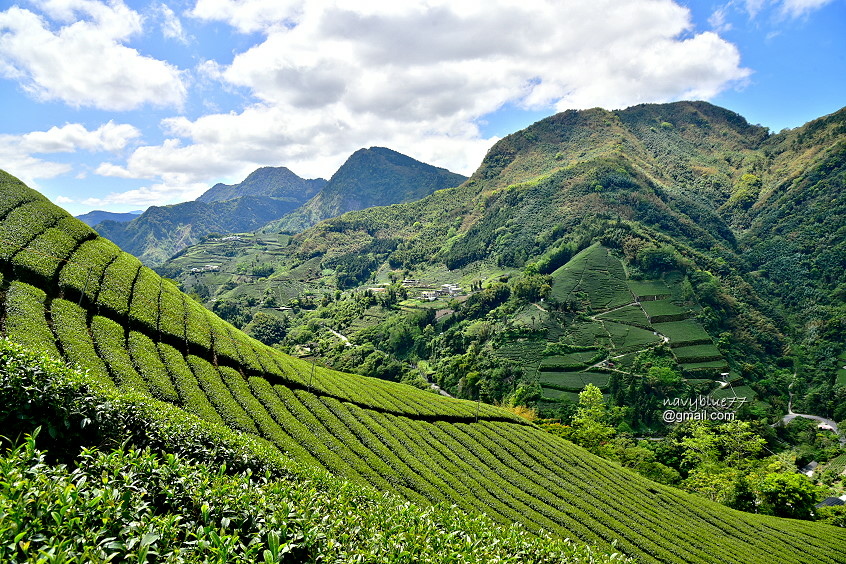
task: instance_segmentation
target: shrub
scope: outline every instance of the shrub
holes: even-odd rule
[[[36,200],[24,204],[12,210],[0,223],[0,259],[8,260],[25,247],[36,237],[45,230],[57,222],[61,217],[66,216],[66,212],[45,200]]]
[[[214,406],[226,425],[232,428],[258,435],[258,430],[250,417],[236,401],[223,381],[217,369],[213,365],[201,358],[194,355],[188,355],[187,362],[190,367],[206,396]]]
[[[173,403],[179,403],[179,398],[168,373],[158,353],[155,343],[144,334],[136,331],[131,331],[128,336],[127,347],[137,370],[145,380],[153,396],[159,399]]]
[[[6,336],[12,340],[25,344],[36,351],[48,354],[58,358],[60,356],[55,344],[55,338],[47,323],[45,315],[45,304],[46,296],[43,291],[28,284],[16,281],[12,281],[6,293],[5,316],[5,322],[4,329]]]
[[[118,247],[104,238],[98,238],[93,240],[84,242],[72,255],[59,273],[59,283],[61,287],[71,288],[79,293],[84,293],[92,301],[99,288],[101,279],[106,268],[114,258],[122,252]]]
[[[129,314],[131,318],[154,331],[157,329],[159,305],[159,295],[161,288],[161,279],[155,272],[143,265],[139,272],[134,286],[130,303],[130,309]]]
[[[138,374],[126,349],[125,333],[123,328],[111,319],[100,316],[93,316],[91,324],[91,328],[98,354],[107,364],[115,382],[124,389],[128,390],[132,389],[140,393],[149,393],[149,389],[143,378]]]
[[[77,245],[77,241],[62,231],[56,228],[49,228],[36,237],[29,245],[14,256],[12,263],[16,268],[23,268],[32,272],[43,278],[52,279],[64,261]]]
[[[108,308],[121,316],[128,314],[133,285],[141,265],[138,259],[126,253],[121,253],[105,270],[97,297],[97,304]]]
[[[85,369],[93,377],[105,382],[112,383],[107,367],[97,353],[87,325],[87,315],[85,310],[78,305],[69,301],[56,298],[51,303],[51,316],[53,323],[53,328],[61,344],[66,360],[73,364]]]
[[[158,320],[158,328],[159,332],[181,339],[185,340],[185,311],[183,301],[184,297],[172,283],[166,280],[162,280],[161,285],[161,291],[159,295]]]

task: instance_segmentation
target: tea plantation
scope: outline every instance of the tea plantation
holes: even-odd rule
[[[839,551],[846,543],[846,530],[824,525],[737,512],[619,468],[496,407],[447,398],[399,384],[336,372],[287,356],[242,334],[17,180],[5,174],[0,177],[0,280],[3,336],[43,355],[73,362],[88,372],[82,376],[28,366],[26,352],[4,343],[2,371],[2,427],[10,438],[44,425],[51,447],[75,459],[79,446],[127,443],[154,448],[155,452],[84,453],[76,467],[46,466],[31,444],[6,454],[0,484],[4,517],[0,524],[3,550],[10,561],[29,561],[86,546],[92,560],[105,560],[112,550],[141,562],[153,556],[137,554],[142,546],[173,552],[174,520],[191,523],[185,541],[203,549],[241,551],[241,561],[278,561],[284,523],[300,524],[312,550],[296,560],[354,553],[363,536],[375,538],[373,551],[349,561],[468,561],[500,544],[511,547],[508,558],[491,555],[486,561],[531,561],[534,549],[484,536],[481,525],[465,526],[456,512],[481,513],[497,523],[551,538],[568,538],[624,553],[642,562],[689,563],[722,562],[843,562]],[[368,492],[363,498],[318,494],[312,503],[292,484],[284,494],[262,481],[261,473],[283,477],[326,471]],[[106,503],[116,515],[137,512],[126,497],[147,500],[159,512],[142,518],[134,541],[124,540],[109,529],[95,535],[89,514]],[[349,511],[367,513],[380,491],[393,517],[365,521],[366,533],[341,526]],[[148,486],[158,467],[184,478],[184,502],[169,500],[160,480]],[[446,542],[453,537],[470,540],[462,556],[447,560],[448,549],[427,548],[427,559],[414,557],[422,544]],[[623,283],[589,298],[599,307],[625,306]],[[614,323],[627,329],[612,333],[610,339],[624,351],[643,340],[638,327]],[[226,462],[233,475],[200,466],[182,455],[217,464]],[[582,270],[615,271],[613,263],[591,259]],[[257,482],[254,494],[219,501],[217,495],[251,488]],[[36,504],[11,507],[34,491],[45,497]],[[428,508],[439,503],[453,508],[427,521]],[[136,495],[109,492],[122,479]],[[406,518],[399,498],[420,509]],[[562,544],[559,557],[540,561],[568,561]],[[500,538],[514,539],[514,529],[505,529]],[[40,483],[40,475],[51,475],[48,486]],[[102,481],[93,491],[82,486]],[[36,508],[51,507],[49,516]]]

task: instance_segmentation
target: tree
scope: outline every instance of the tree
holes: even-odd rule
[[[598,387],[589,383],[579,395],[579,404],[571,423],[573,430],[571,440],[592,452],[599,453],[602,449],[601,447],[615,435],[616,431],[608,422],[608,414],[602,393]]]
[[[818,521],[824,523],[835,526],[846,527],[846,506],[835,506],[831,507],[823,507],[818,509]]]
[[[253,337],[265,344],[272,345],[280,343],[285,338],[287,331],[286,322],[264,312],[257,312],[246,329]]]
[[[817,486],[808,478],[804,475],[796,473],[770,473],[765,475],[758,485],[757,494],[761,513],[783,517],[802,519],[808,519],[812,516],[815,505],[824,493],[824,488]]]
[[[743,467],[760,457],[761,452],[766,444],[766,439],[757,434],[752,428],[752,422],[735,420],[717,427],[719,434],[719,445],[725,464],[734,467]]]
[[[715,464],[719,458],[718,440],[709,425],[700,422],[691,426],[691,434],[681,439],[681,444],[683,447],[682,459],[687,468],[694,469],[701,466],[705,466]]]

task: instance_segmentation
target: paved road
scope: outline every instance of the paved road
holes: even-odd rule
[[[823,424],[829,425],[832,428],[833,432],[839,436],[839,430],[836,422],[830,419],[824,418],[820,416],[796,413],[792,411],[792,393],[791,391],[788,407],[788,414],[782,417],[780,422],[782,425],[786,425],[791,421],[797,417],[800,417],[813,420]],[[841,437],[840,442],[841,446],[846,446],[846,437]]]

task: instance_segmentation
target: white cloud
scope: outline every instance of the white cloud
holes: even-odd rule
[[[430,0],[423,2],[337,1],[199,0],[189,15],[201,21],[223,21],[242,32],[262,32],[264,40],[234,57],[230,66],[207,60],[197,65],[197,75],[205,81],[217,80],[226,88],[244,88],[259,101],[230,113],[214,113],[195,118],[174,117],[161,122],[168,139],[159,145],[137,147],[124,164],[104,162],[97,171],[101,175],[162,180],[159,186],[134,194],[133,198],[169,197],[167,188],[186,194],[194,184],[239,180],[260,165],[284,165],[305,177],[330,176],[350,153],[362,147],[387,146],[421,160],[467,174],[472,173],[496,138],[483,138],[477,124],[504,105],[549,111],[593,107],[620,108],[642,102],[661,102],[688,98],[707,99],[745,79],[750,72],[742,66],[737,48],[713,32],[696,33],[689,10],[669,0],[651,0],[635,3],[612,0],[491,0],[483,3]]]
[[[70,164],[49,161],[32,156],[22,142],[21,136],[17,135],[0,134],[0,162],[3,170],[17,177],[30,187],[38,189],[37,179],[49,179],[69,172],[73,169]]]
[[[142,17],[119,0],[113,0],[107,4],[91,0],[41,0],[33,3],[44,15],[14,6],[0,13],[0,75],[19,81],[25,90],[40,100],[59,100],[75,107],[94,107],[107,110],[130,110],[146,104],[160,106],[180,106],[185,99],[186,89],[182,72],[169,63],[140,54],[137,50],[123,44],[142,31]]]
[[[118,192],[111,193],[103,197],[93,197],[85,199],[81,203],[87,206],[100,207],[123,204],[144,207],[177,201],[184,201],[196,199],[201,194],[209,188],[204,183],[192,184],[182,184],[177,182],[172,184],[168,183],[162,183],[118,193]]]
[[[728,6],[721,6],[715,10],[709,18],[708,21],[714,31],[721,33],[728,31],[732,29],[732,25],[728,20]]]
[[[264,102],[297,111],[337,104],[357,114],[368,113],[410,122],[444,116],[471,121],[509,102],[531,107],[619,107],[645,101],[664,101],[689,96],[709,97],[746,76],[736,48],[713,33],[693,34],[689,11],[667,0],[633,3],[604,0],[589,2],[501,1],[482,4],[444,2],[392,3],[392,10],[382,10],[382,4],[360,4],[308,3],[296,17],[296,27],[270,26],[261,16],[245,22],[250,12],[233,15],[222,9],[231,3],[216,0],[216,16],[241,29],[266,29],[267,40],[237,56],[222,74],[229,83],[249,88]],[[284,20],[284,14],[277,14],[278,23]]]
[[[130,142],[141,136],[140,131],[130,124],[118,124],[110,121],[91,131],[79,123],[67,124],[61,127],[53,127],[46,131],[35,131],[20,135],[0,134],[0,162],[5,170],[18,177],[25,183],[34,188],[38,187],[37,179],[50,179],[73,171],[73,166],[67,163],[50,161],[34,156],[42,154],[73,153],[78,151],[97,152],[114,152],[124,150]],[[76,176],[84,176],[84,171]]]
[[[141,132],[133,126],[128,124],[118,124],[110,121],[91,131],[87,130],[82,124],[67,124],[60,128],[54,126],[50,130],[32,132],[22,135],[20,139],[24,149],[31,153],[46,153],[73,152],[79,149],[90,151],[118,151],[126,147],[130,141],[141,136]]]
[[[73,203],[76,201],[71,198],[66,197],[60,195],[55,198],[55,202],[60,205],[63,204]]]
[[[184,44],[188,43],[188,37],[183,27],[180,19],[168,5],[162,3],[154,6],[154,11],[160,23],[162,33],[165,38],[172,39]]]
[[[190,15],[201,20],[214,21],[225,21],[243,33],[248,33],[262,30],[280,25],[293,24],[300,15],[304,0],[198,0]],[[313,7],[319,2],[312,2]]]
[[[760,14],[771,9],[775,10],[780,18],[800,18],[833,2],[835,0],[740,0],[744,9],[753,20]],[[738,0],[734,0],[729,2],[721,9],[724,10],[733,5]]]
[[[834,0],[782,0],[781,5],[781,13],[792,18],[799,18],[811,12],[819,9],[828,4],[829,4]]]

